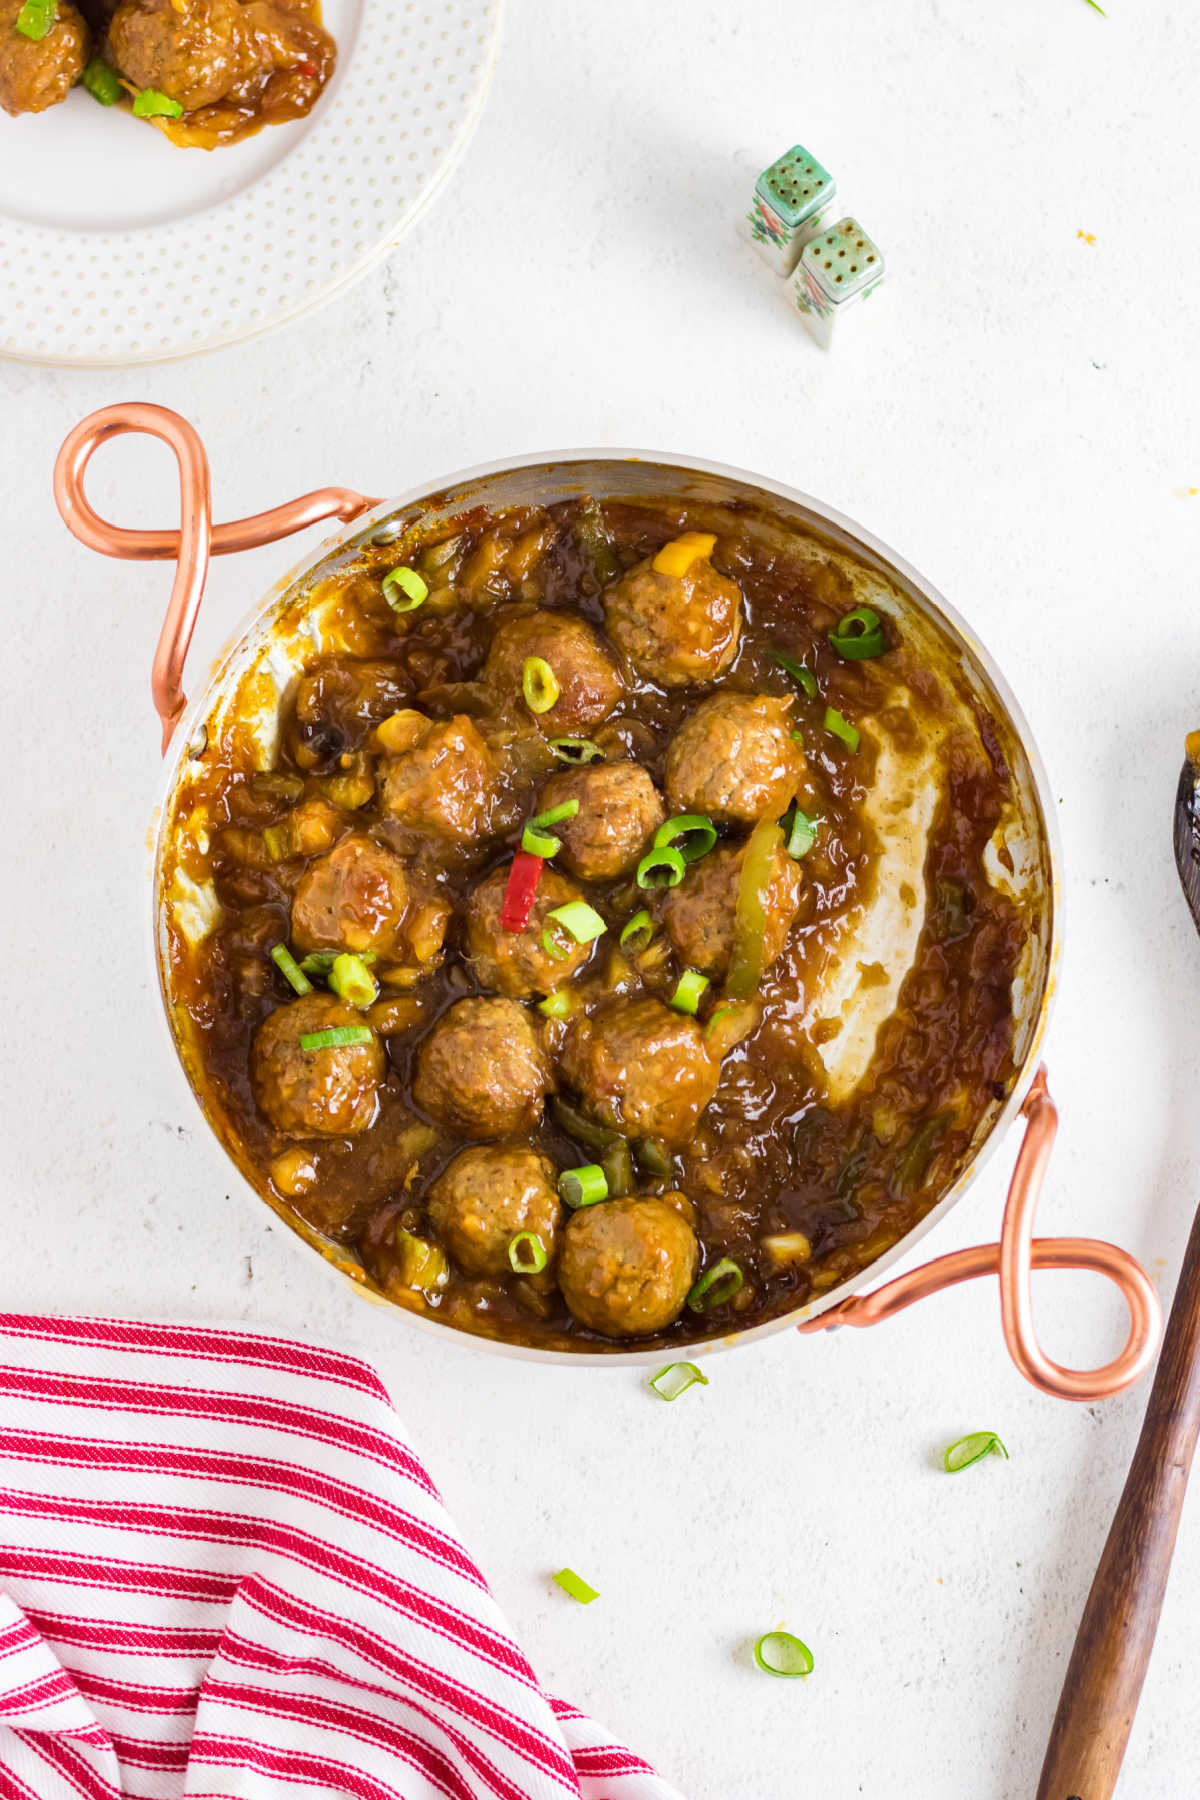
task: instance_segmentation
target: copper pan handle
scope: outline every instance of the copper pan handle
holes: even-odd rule
[[[1057,1130],[1057,1109],[1048,1093],[1045,1070],[1039,1069],[1021,1112],[1028,1123],[1009,1188],[1000,1241],[940,1257],[862,1297],[852,1298],[797,1327],[803,1333],[839,1325],[866,1327],[880,1322],[940,1289],[985,1275],[999,1274],[1003,1332],[1009,1352],[1021,1375],[1047,1394],[1077,1401],[1093,1401],[1120,1392],[1140,1379],[1152,1362],[1161,1331],[1161,1305],[1147,1274],[1133,1257],[1113,1244],[1085,1238],[1032,1238],[1034,1214]],[[1085,1269],[1106,1276],[1119,1288],[1130,1312],[1130,1327],[1125,1347],[1112,1362],[1094,1370],[1071,1370],[1048,1357],[1039,1344],[1032,1316],[1030,1274],[1032,1269]]]
[[[175,579],[153,662],[152,693],[163,730],[163,755],[187,704],[183,686],[184,666],[204,591],[211,554],[227,554],[273,542],[332,516],[348,522],[378,503],[349,489],[329,487],[314,491],[256,515],[216,526],[212,523],[210,469],[204,446],[194,427],[178,414],[157,404],[127,402],[92,413],[73,429],[60,448],[54,470],[54,494],[61,516],[74,535],[89,548],[112,557],[130,560],[177,560]],[[92,454],[108,439],[130,432],[144,432],[166,443],[174,453],[179,470],[181,505],[179,530],[134,530],[113,525],[98,515],[87,498],[83,479]]]

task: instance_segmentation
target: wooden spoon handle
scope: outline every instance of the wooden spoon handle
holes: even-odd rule
[[[1190,1237],[1145,1418],[1130,1470],[1081,1620],[1053,1726],[1037,1794],[1039,1800],[1109,1800],[1117,1782],[1154,1641],[1200,1423],[1200,1211]]]

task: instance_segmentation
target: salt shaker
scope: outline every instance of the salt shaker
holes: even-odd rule
[[[853,218],[846,217],[805,244],[790,283],[791,298],[812,336],[824,349],[832,346],[836,324],[852,305],[867,297],[880,284],[884,274],[884,256]]]
[[[791,274],[806,243],[818,230],[837,192],[834,179],[804,147],[796,144],[759,176],[751,206],[745,218],[746,233],[775,272],[783,278]]]

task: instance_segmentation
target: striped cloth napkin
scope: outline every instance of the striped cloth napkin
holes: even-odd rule
[[[252,1332],[0,1315],[0,1800],[344,1800],[679,1800],[673,1790],[574,1708],[546,1696],[450,1523],[372,1368],[344,1354]]]

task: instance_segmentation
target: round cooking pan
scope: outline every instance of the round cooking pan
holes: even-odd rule
[[[984,1117],[952,1183],[917,1225],[866,1270],[782,1316],[735,1334],[688,1345],[688,1355],[792,1327],[804,1333],[837,1325],[871,1325],[940,1288],[986,1274],[999,1274],[1004,1338],[1018,1370],[1043,1391],[1066,1398],[1092,1401],[1136,1382],[1152,1360],[1161,1324],[1157,1296],[1142,1267],[1121,1248],[1086,1238],[1032,1239],[1033,1214],[1058,1124],[1038,1056],[1055,987],[1059,950],[1059,856],[1046,780],[1031,734],[1002,675],[967,626],[920,575],[866,532],[819,501],[762,477],[713,464],[627,452],[574,452],[496,464],[455,476],[433,488],[382,502],[341,488],[325,488],[257,516],[213,527],[207,457],[195,430],[181,417],[156,406],[134,403],[106,408],[83,421],[64,442],[55,469],[55,495],[66,525],[88,547],[117,558],[177,560],[174,587],[153,664],[152,696],[162,724],[165,779],[155,834],[152,927],[157,976],[171,1039],[201,1111],[257,1198],[269,1204],[297,1237],[367,1296],[387,1306],[351,1253],[319,1235],[262,1185],[237,1135],[201,1083],[187,1015],[176,1003],[166,948],[171,929],[202,935],[215,900],[179,876],[172,849],[191,818],[190,795],[208,733],[232,718],[251,718],[269,762],[275,708],[313,647],[308,596],[323,576],[363,545],[391,541],[419,522],[427,527],[478,506],[546,505],[587,492],[599,499],[666,499],[735,512],[741,527],[807,539],[896,621],[968,706],[975,705],[996,727],[1013,779],[1013,817],[1005,838],[1005,879],[1029,921],[1026,953],[1013,988],[1015,1082]],[[341,520],[341,528],[277,584],[230,641],[199,700],[188,706],[182,687],[184,665],[211,557],[274,541],[323,519]],[[1119,1357],[1098,1370],[1074,1371],[1049,1360],[1037,1341],[1030,1308],[1030,1271],[1034,1268],[1084,1268],[1109,1277],[1124,1295],[1130,1314],[1129,1337]],[[84,473],[94,449],[111,437],[131,431],[151,433],[172,447],[181,473],[181,518],[179,530],[129,531],[101,521],[84,495]],[[1025,1120],[999,1242],[940,1257],[864,1296],[862,1288],[910,1250],[958,1200],[1018,1115]],[[481,1340],[489,1350],[543,1359],[601,1362],[661,1360],[661,1349],[618,1348],[594,1355]],[[444,1330],[434,1319],[394,1307],[425,1329]]]

